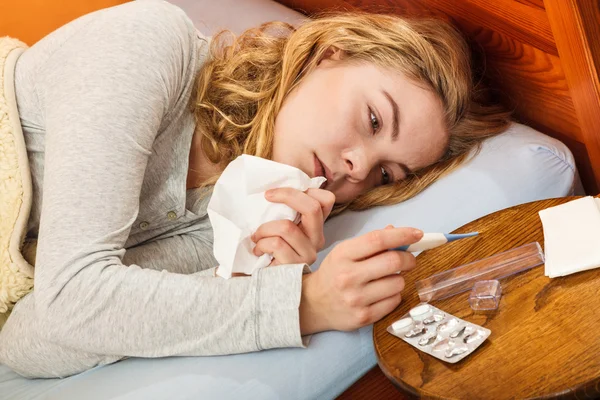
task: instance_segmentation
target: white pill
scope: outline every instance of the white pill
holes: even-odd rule
[[[430,305],[426,304],[423,304],[418,306],[411,309],[409,313],[412,318],[416,321],[420,321],[427,317],[432,311],[432,309]]]
[[[392,329],[395,331],[400,331],[405,330],[412,325],[412,321],[411,318],[404,318],[397,321],[392,324]]]

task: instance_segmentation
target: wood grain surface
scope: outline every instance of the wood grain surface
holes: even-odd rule
[[[374,367],[357,382],[339,396],[338,395],[337,400],[360,400],[365,399],[372,400],[405,400],[409,398],[408,396],[397,389],[394,385],[381,371],[378,367]]]
[[[439,272],[535,241],[543,245],[543,235],[538,211],[574,199],[562,198],[530,203],[494,213],[463,226],[457,232],[479,231],[480,235],[425,252],[418,257],[418,268],[407,275],[403,302],[393,313],[374,325],[374,343],[380,366],[386,376],[408,395],[436,398],[482,399],[544,398],[552,397],[597,398],[600,394],[600,357],[596,349],[600,343],[600,332],[597,328],[597,294],[600,287],[600,270],[592,270],[564,277],[551,279],[544,276],[543,265],[502,281],[503,293],[498,312],[492,313],[473,313],[468,304],[468,292],[435,302],[435,306],[458,317],[489,328],[493,333],[478,350],[457,364],[444,363],[416,349],[388,333],[385,328],[419,303],[414,282]]]
[[[581,139],[586,145],[593,170],[593,177],[596,182],[600,184],[600,14],[600,0],[545,0],[547,14],[553,31],[556,44],[568,84],[571,89],[571,94],[582,133]]]
[[[573,153],[587,194],[598,194],[600,187],[600,85],[598,75],[600,63],[600,1],[595,0],[345,0],[278,0],[279,2],[310,15],[333,10],[360,10],[409,16],[439,16],[451,21],[465,34],[475,52],[481,51],[485,56],[476,69],[482,71],[486,81],[509,109],[513,110],[516,119],[564,142]]]

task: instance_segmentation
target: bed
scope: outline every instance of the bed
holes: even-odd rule
[[[598,2],[567,0],[497,0],[488,4],[487,0],[339,0],[283,0],[278,3],[270,0],[170,0],[185,11],[201,32],[210,35],[225,27],[237,33],[265,21],[280,19],[298,25],[311,13],[338,8],[360,8],[372,11],[408,14],[440,13],[454,21],[487,55],[485,74],[491,85],[515,112],[518,120],[528,125],[514,124],[503,134],[486,142],[478,155],[458,170],[437,182],[417,197],[398,205],[344,214],[327,222],[325,229],[327,244],[312,269],[317,268],[330,249],[341,240],[391,223],[418,227],[427,231],[450,231],[469,221],[502,208],[535,200],[583,193],[578,169],[586,192],[596,194],[600,185],[600,89],[596,67],[600,61],[600,12]],[[117,399],[121,400],[174,399],[325,399],[338,397],[370,398],[388,388],[394,390],[378,371],[372,344],[372,327],[366,327],[354,332],[327,332],[314,335],[308,349],[281,349],[223,357],[197,357],[154,359],[131,358],[106,367],[97,368],[63,380],[25,380],[0,364],[0,399]],[[555,31],[564,33],[555,38],[551,33]]]

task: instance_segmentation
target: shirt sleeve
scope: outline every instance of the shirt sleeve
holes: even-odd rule
[[[290,265],[264,269],[251,277],[226,280],[202,274],[185,275],[166,271],[178,269],[171,266],[147,268],[141,265],[123,263],[124,245],[139,211],[139,197],[147,163],[156,136],[180,94],[178,90],[194,69],[196,30],[181,10],[165,2],[137,1],[100,12],[72,27],[73,33],[49,58],[38,78],[37,93],[45,117],[46,137],[44,182],[34,292],[37,327],[46,340],[69,348],[97,354],[150,357],[177,355],[210,355],[239,353],[277,347],[303,346],[299,324],[299,306],[304,265]],[[177,258],[162,257],[165,263],[177,262]]]

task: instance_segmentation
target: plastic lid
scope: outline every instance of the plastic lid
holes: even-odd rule
[[[431,313],[432,313],[432,309],[430,305],[426,304],[422,304],[411,309],[409,313],[411,317],[415,320],[421,320],[425,318]]]

